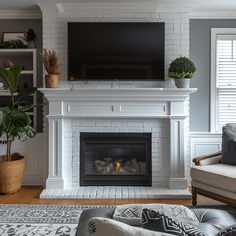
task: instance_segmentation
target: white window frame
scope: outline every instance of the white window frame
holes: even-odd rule
[[[217,57],[216,53],[217,45],[217,35],[226,35],[235,34],[236,36],[236,28],[211,28],[211,55],[210,62],[211,60],[210,80],[210,131],[213,132],[221,132],[221,130],[218,130],[217,116],[217,112],[218,106],[217,107],[218,102],[218,98],[216,88],[216,82],[217,72],[216,67]]]

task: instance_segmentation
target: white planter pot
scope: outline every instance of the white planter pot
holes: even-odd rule
[[[177,88],[189,88],[190,86],[190,79],[185,79],[187,78],[183,79],[175,79],[175,84]]]

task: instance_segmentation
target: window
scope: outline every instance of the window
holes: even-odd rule
[[[211,31],[211,131],[221,131],[222,126],[227,123],[236,123],[236,29],[230,28],[231,29],[223,28],[212,28]]]

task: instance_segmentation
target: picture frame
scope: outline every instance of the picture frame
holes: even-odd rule
[[[26,38],[27,34],[27,32],[3,32],[2,35],[2,39],[3,41],[16,40],[21,40],[25,45],[27,44],[26,40],[23,39]]]

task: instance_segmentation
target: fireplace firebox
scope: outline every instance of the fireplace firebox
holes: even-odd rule
[[[151,133],[80,133],[80,186],[109,186],[113,185],[124,186],[151,186],[152,180],[151,155]]]

